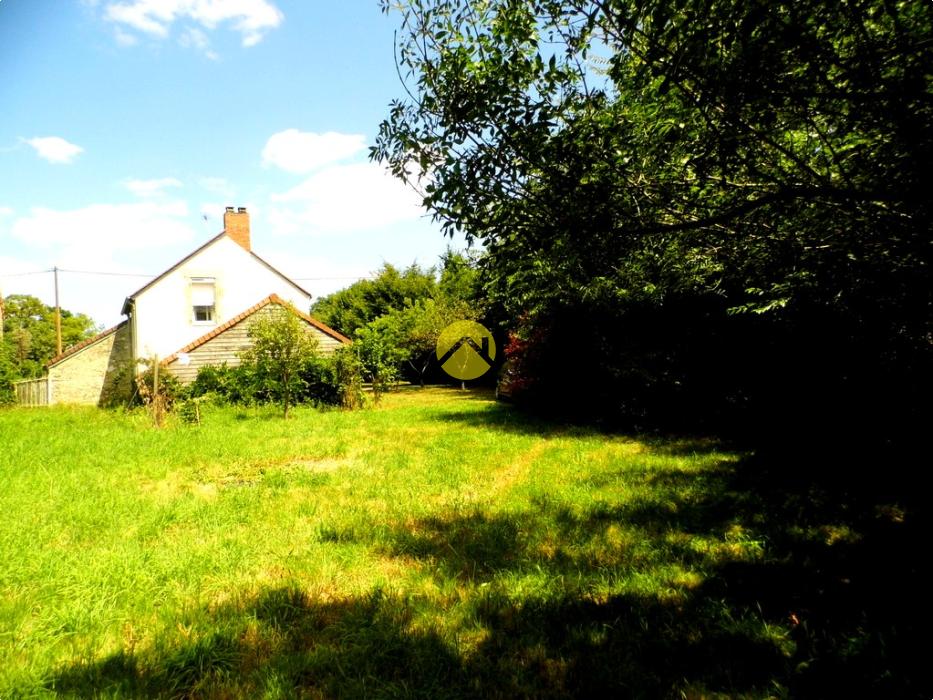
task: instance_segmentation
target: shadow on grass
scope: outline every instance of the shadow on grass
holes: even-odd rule
[[[445,409],[432,416],[432,420],[486,430],[490,429],[513,434],[543,437],[633,437],[633,432],[608,426],[595,426],[589,423],[554,419],[546,416],[525,413],[510,404],[494,401],[490,395],[474,393],[463,397],[464,401],[484,402],[483,410],[469,409]],[[659,454],[678,456],[709,453],[724,450],[724,441],[705,435],[668,434],[661,430],[650,434],[639,433],[636,438]]]
[[[85,697],[99,694],[138,697],[292,697],[300,693],[333,697],[367,697],[394,689],[396,695],[415,688],[422,697],[441,696],[449,685],[459,682],[460,663],[435,633],[409,631],[411,612],[404,602],[375,593],[363,598],[325,602],[313,601],[296,589],[278,588],[237,604],[222,607],[206,614],[207,630],[194,642],[183,638],[165,641],[142,654],[120,653],[96,663],[75,665],[62,671],[48,686],[57,693]]]
[[[921,572],[929,525],[926,514],[891,503],[869,498],[856,488],[830,491],[816,478],[803,487],[796,473],[788,485],[761,459],[751,458],[732,471],[700,475],[666,471],[652,477],[660,489],[653,497],[613,506],[598,506],[584,512],[543,499],[534,513],[493,515],[475,513],[448,519],[429,518],[396,533],[392,553],[428,561],[440,576],[488,587],[501,575],[545,573],[548,580],[596,579],[637,573],[651,579],[656,598],[614,597],[603,603],[588,600],[585,582],[575,600],[495,602],[493,619],[524,619],[504,635],[496,654],[516,643],[554,655],[575,668],[588,667],[586,675],[570,674],[572,693],[621,691],[651,698],[689,690],[758,695],[774,692],[810,697],[912,697],[927,694],[926,638],[931,622],[929,599]],[[664,582],[663,569],[671,564],[700,574],[700,584]],[[636,540],[606,546],[613,526],[636,531]],[[603,639],[591,649],[566,647],[567,635]],[[542,547],[533,534],[548,528],[556,545]],[[713,551],[695,547],[698,536],[718,544]],[[674,589],[666,605],[665,585]],[[689,488],[703,496],[683,497]]]
[[[47,687],[61,694],[196,697],[655,697],[684,696],[911,697],[929,695],[925,670],[930,613],[920,562],[927,549],[928,517],[920,499],[883,452],[786,449],[691,473],[661,469],[618,473],[640,495],[627,502],[581,507],[544,494],[525,510],[504,512],[470,511],[395,525],[387,533],[354,535],[353,541],[390,556],[417,560],[441,582],[455,581],[462,597],[452,602],[383,591],[336,601],[317,600],[294,588],[274,589],[224,607],[195,612],[199,633],[164,639],[148,649],[62,669]],[[525,419],[495,407],[482,413],[447,414],[447,419],[505,430],[562,431],[563,427]],[[646,592],[599,595],[600,583],[641,576],[648,581]],[[686,441],[672,450],[698,451],[715,443]],[[526,576],[541,587],[525,594],[514,585]],[[672,568],[697,574],[679,583],[669,572]]]
[[[216,611],[211,619],[214,630],[196,641],[181,641],[143,655],[117,654],[94,664],[77,664],[59,673],[47,688],[65,696],[194,697],[400,697],[444,698],[617,696],[662,697],[689,679],[702,679],[705,685],[750,691],[787,666],[775,646],[740,630],[717,629],[708,612],[697,606],[667,605],[630,596],[616,596],[599,603],[572,597],[517,605],[491,595],[477,601],[475,614],[486,630],[484,640],[468,655],[460,655],[440,633],[411,625],[417,601],[377,593],[340,602],[314,602],[294,589],[275,589],[241,606]]]
[[[871,432],[827,423],[802,435],[772,433],[736,464],[725,463],[699,473],[651,470],[636,476],[630,469],[618,474],[630,484],[634,478],[651,487],[654,497],[595,507],[586,513],[542,499],[527,523],[476,514],[449,521],[428,520],[397,536],[397,552],[430,560],[447,576],[492,578],[504,569],[543,567],[552,577],[606,569],[617,572],[672,563],[703,572],[703,583],[686,594],[690,604],[665,623],[673,641],[683,635],[698,640],[691,654],[698,653],[738,620],[750,620],[749,643],[770,631],[787,641],[782,664],[762,664],[736,655],[746,672],[741,683],[729,668],[734,663],[711,654],[709,666],[681,673],[678,645],[661,651],[671,664],[668,690],[694,685],[730,693],[785,691],[794,695],[904,697],[931,695],[924,652],[933,618],[923,569],[931,524],[926,500],[925,473],[908,442],[917,442],[919,434],[898,443],[873,439]],[[442,419],[472,426],[549,437],[569,429],[590,437],[603,433],[523,415],[507,406],[492,406],[485,412],[446,412]],[[613,560],[579,553],[581,547],[605,534],[610,526],[635,527],[660,557],[652,563],[621,555]],[[701,455],[723,449],[715,439],[638,438],[658,454]],[[558,531],[557,541],[570,544],[543,555],[523,551],[523,534],[546,526]],[[760,545],[760,557],[713,556],[691,547],[690,535],[712,537],[739,551]],[[651,664],[639,659],[649,677]]]

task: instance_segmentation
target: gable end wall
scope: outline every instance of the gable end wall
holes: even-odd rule
[[[131,357],[129,324],[124,324],[108,335],[49,368],[47,377],[52,384],[52,403],[61,404],[105,405],[128,399],[131,379],[129,368]]]
[[[293,283],[272,270],[262,261],[226,236],[220,236],[136,294],[133,304],[136,336],[134,351],[139,358],[166,357],[218,327],[271,293],[294,304],[297,309],[308,310],[312,298]],[[200,323],[194,321],[191,293],[191,277],[209,277],[214,279],[215,303],[213,323]]]

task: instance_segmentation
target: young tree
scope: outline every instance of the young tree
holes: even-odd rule
[[[392,328],[378,320],[358,330],[354,341],[353,348],[359,360],[364,376],[368,376],[372,384],[374,400],[378,403],[382,395],[398,378],[398,369],[405,356],[405,351],[399,346],[399,338]]]
[[[309,334],[306,326],[292,305],[286,307],[272,306],[268,314],[251,323],[248,333],[253,345],[242,353],[242,360],[253,365],[261,385],[281,400],[284,418],[288,419],[288,413],[294,397],[300,392],[302,386],[301,369],[306,360],[317,351],[317,340]]]
[[[332,359],[341,407],[348,409],[360,409],[363,404],[362,379],[362,367],[358,356],[353,347],[344,346],[336,350]]]

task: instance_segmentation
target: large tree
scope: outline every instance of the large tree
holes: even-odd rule
[[[44,365],[56,355],[55,309],[33,296],[13,294],[3,299],[3,341],[1,351],[5,353],[13,374],[20,378],[40,376],[44,370]],[[92,336],[98,330],[93,320],[86,315],[61,309],[62,346],[67,348]]]
[[[343,289],[318,299],[311,308],[312,313],[323,322],[348,336],[354,335],[356,331],[377,318],[395,309],[403,308],[433,295],[436,290],[436,271],[432,268],[423,269],[415,263],[401,270],[388,263],[371,279],[363,279]]]
[[[735,340],[749,333],[785,339],[767,347],[805,345],[835,329],[835,348],[863,348],[875,364],[920,367],[929,348],[933,302],[929,280],[933,152],[933,5],[926,3],[698,0],[413,0],[382,5],[401,9],[398,57],[408,96],[393,103],[372,154],[424,191],[425,204],[448,231],[461,230],[485,244],[487,283],[495,301],[534,332],[567,326],[574,319],[588,334],[588,353],[602,353],[601,371],[642,377],[644,367],[622,367],[621,352],[634,339],[613,337],[620,327],[659,335],[645,355],[655,362],[650,382],[682,383],[683,372],[667,372],[684,357],[684,340],[656,330],[661,325],[742,326],[719,335]],[[727,320],[757,314],[769,319]]]

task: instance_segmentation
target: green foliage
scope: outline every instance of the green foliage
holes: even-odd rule
[[[704,309],[694,338],[704,347],[725,349],[743,330],[755,330],[754,345],[767,351],[752,376],[760,387],[783,349],[810,347],[828,340],[834,348],[856,347],[858,358],[830,370],[840,383],[885,374],[885,383],[909,390],[929,362],[933,288],[929,285],[933,143],[933,44],[933,4],[871,0],[859,3],[702,1],[566,0],[439,0],[381,4],[401,14],[398,56],[409,99],[393,102],[371,155],[406,180],[414,166],[432,176],[424,184],[424,202],[449,233],[458,230],[484,244],[483,280],[501,319],[525,318],[530,326],[559,328],[572,316],[597,324],[588,350],[609,374],[644,375],[641,392],[663,383],[673,390],[688,369],[681,349],[650,338],[631,372],[620,365],[630,335],[668,323],[694,323],[689,312]],[[814,390],[787,371],[796,392]],[[729,318],[756,315],[764,322]]]
[[[311,311],[314,316],[331,327],[350,337],[360,328],[392,310],[401,308],[431,296],[436,292],[435,270],[431,268],[423,269],[415,263],[402,271],[387,262],[374,278],[361,280],[345,289],[319,299],[312,305]]]
[[[488,245],[500,287],[510,271],[517,291],[545,295],[578,297],[609,292],[661,296],[677,284],[704,290],[727,282],[732,304],[763,308],[779,300],[815,298],[856,303],[863,287],[894,283],[891,274],[914,276],[928,256],[928,157],[933,147],[929,74],[932,50],[925,38],[933,28],[930,4],[866,2],[850,9],[815,1],[793,3],[793,13],[779,3],[686,2],[673,9],[668,2],[460,1],[403,3],[399,59],[410,75],[411,101],[394,103],[373,152],[403,177],[413,161],[432,175],[424,201],[448,229],[460,229]]]
[[[230,367],[225,363],[218,366],[205,366],[200,369],[195,379],[187,388],[187,395],[193,398],[206,397],[211,397],[221,403],[225,403],[246,405],[265,402],[270,397],[260,391],[259,383],[252,365],[246,364]]]
[[[317,341],[308,332],[305,324],[291,306],[285,308],[273,306],[269,314],[252,322],[248,331],[252,346],[242,354],[242,359],[253,367],[258,383],[258,390],[277,397],[283,408],[283,416],[287,419],[290,406],[305,387],[306,383],[301,370],[317,351]]]
[[[399,339],[388,325],[381,323],[378,320],[358,330],[352,347],[358,358],[363,377],[371,382],[375,401],[378,403],[383,393],[389,390],[399,377],[399,367],[405,356],[405,351],[400,347]]]
[[[42,376],[45,364],[56,355],[54,308],[29,295],[10,295],[1,301],[3,305],[3,346],[17,378],[29,378]],[[86,315],[61,309],[62,348],[66,349],[94,335],[97,329],[92,319]]]
[[[162,367],[159,368],[158,377],[158,389],[156,393],[155,380],[155,374],[152,360],[144,360],[140,362],[144,366],[144,371],[136,376],[135,380],[136,390],[134,397],[136,404],[149,405],[157,394],[161,396],[167,410],[171,410],[174,403],[182,397],[185,391],[179,381]]]
[[[165,415],[172,411],[177,401],[184,397],[184,389],[177,379],[160,366],[157,367],[154,360],[143,360],[145,370],[134,378],[136,390],[131,398],[131,403],[145,406],[151,417],[153,424],[157,427],[162,427],[165,421]]]
[[[437,293],[433,298],[443,300],[449,303],[463,303],[472,305],[478,309],[482,307],[483,296],[483,288],[480,267],[483,255],[475,251],[457,252],[449,248],[441,257],[441,267],[440,278],[437,284]]]
[[[202,406],[205,398],[186,398],[178,402],[176,406],[176,413],[182,421],[187,424],[200,426],[202,419]]]
[[[441,260],[441,272],[438,280],[434,268],[423,270],[414,265],[401,274],[388,264],[374,281],[363,281],[323,299],[313,309],[327,323],[342,329],[351,328],[356,340],[356,353],[363,375],[375,385],[377,397],[395,381],[403,376],[423,383],[431,364],[438,335],[445,326],[457,320],[478,318],[484,309],[480,302],[482,291],[477,256],[448,250]],[[346,320],[352,316],[354,320],[348,326]]]
[[[337,349],[333,355],[334,371],[337,393],[339,397],[339,405],[347,409],[357,409],[363,406],[362,375],[363,369],[357,353],[353,347],[342,347]]]
[[[4,346],[0,348],[0,405],[7,405],[15,402],[15,394],[13,382],[18,378],[14,364],[10,359],[8,349]]]
[[[440,295],[436,298],[430,298],[400,310],[395,310],[379,318],[368,326],[369,331],[380,335],[394,348],[390,360],[407,367],[420,384],[424,385],[425,374],[436,361],[436,347],[441,331],[453,322],[461,320],[476,320],[479,316],[478,308],[465,300]]]
[[[345,408],[359,408],[362,404],[360,392],[360,373],[355,354],[348,348],[340,348],[330,358],[313,355],[305,357],[298,369],[298,380],[292,385],[296,388],[290,399],[295,404],[309,404],[319,406],[341,406]],[[277,389],[266,381],[266,376],[254,363],[245,362],[235,367],[225,365],[204,367],[200,369],[196,378],[187,388],[186,395],[194,399],[205,399],[217,404],[251,405],[281,402],[282,398]]]
[[[314,355],[306,359],[300,369],[302,384],[301,390],[296,396],[296,401],[321,406],[337,406],[342,404],[342,388],[337,373],[336,363],[333,358]]]

